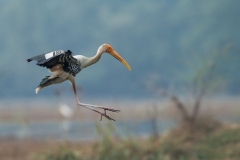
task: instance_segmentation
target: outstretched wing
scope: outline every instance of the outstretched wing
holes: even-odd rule
[[[49,53],[43,54],[27,59],[28,63],[29,62],[33,60],[37,61],[37,65],[42,66],[47,68],[51,68],[59,64],[61,64],[64,71],[69,73],[73,75],[74,76],[81,71],[80,66],[81,68],[81,63],[76,59],[72,56],[72,52],[69,50],[65,52],[66,51],[61,50],[57,50]]]
[[[45,53],[28,59],[26,60],[29,62],[33,60],[37,61],[37,65],[49,68],[51,68],[58,64],[60,64],[58,60],[59,60],[59,56],[62,55],[67,54],[71,55],[73,53],[69,50],[66,52],[62,50],[57,50],[49,53]]]

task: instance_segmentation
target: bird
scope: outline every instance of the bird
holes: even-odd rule
[[[118,53],[110,44],[102,44],[98,49],[95,55],[91,57],[86,57],[82,55],[75,55],[73,56],[71,51],[69,50],[66,51],[62,50],[58,50],[47,53],[44,53],[33,57],[26,60],[29,62],[33,61],[37,61],[36,65],[40,66],[45,67],[53,74],[51,76],[47,76],[44,78],[42,80],[36,89],[36,94],[42,89],[50,85],[57,84],[61,83],[68,80],[71,83],[77,105],[91,110],[96,112],[100,114],[101,115],[100,122],[102,119],[102,117],[115,121],[113,118],[109,117],[106,113],[106,111],[116,112],[116,113],[120,112],[120,110],[116,110],[114,109],[96,105],[81,103],[80,102],[78,98],[75,80],[76,75],[83,69],[98,62],[101,57],[103,53],[107,53],[111,55],[118,60],[130,71],[131,71],[131,67],[130,66]],[[101,110],[102,108],[102,111],[98,111]]]

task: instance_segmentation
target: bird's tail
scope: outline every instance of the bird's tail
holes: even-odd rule
[[[35,92],[36,90],[36,94],[43,88],[45,87],[45,83],[48,81],[50,76],[45,76],[47,77],[43,78],[39,85],[36,89]]]
[[[35,91],[36,91],[36,94],[44,87],[38,86]]]

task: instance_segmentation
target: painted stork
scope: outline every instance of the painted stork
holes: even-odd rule
[[[36,94],[43,88],[53,84],[56,84],[61,83],[67,80],[69,80],[72,85],[73,90],[75,97],[77,105],[87,108],[96,112],[100,114],[101,115],[101,119],[99,120],[102,120],[102,116],[103,116],[110,120],[114,120],[106,114],[106,111],[116,112],[120,112],[120,110],[117,110],[100,106],[88,104],[80,103],[77,94],[75,82],[75,77],[82,69],[87,67],[99,61],[99,60],[104,52],[108,53],[114,57],[126,66],[126,68],[130,71],[131,69],[129,65],[109,44],[104,44],[99,47],[95,56],[89,58],[82,55],[78,55],[72,56],[72,52],[69,50],[65,51],[61,50],[57,50],[49,53],[43,54],[27,59],[28,63],[29,62],[33,60],[37,61],[37,65],[48,68],[53,73],[51,76],[47,76],[43,78],[39,85],[36,89]],[[103,109],[104,111],[105,112],[101,112],[95,109]]]

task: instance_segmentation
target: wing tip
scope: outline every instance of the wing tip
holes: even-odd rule
[[[28,62],[32,61],[31,57],[30,59],[27,59],[27,63]]]
[[[67,50],[66,53],[71,55],[72,53],[72,51],[71,50]]]

